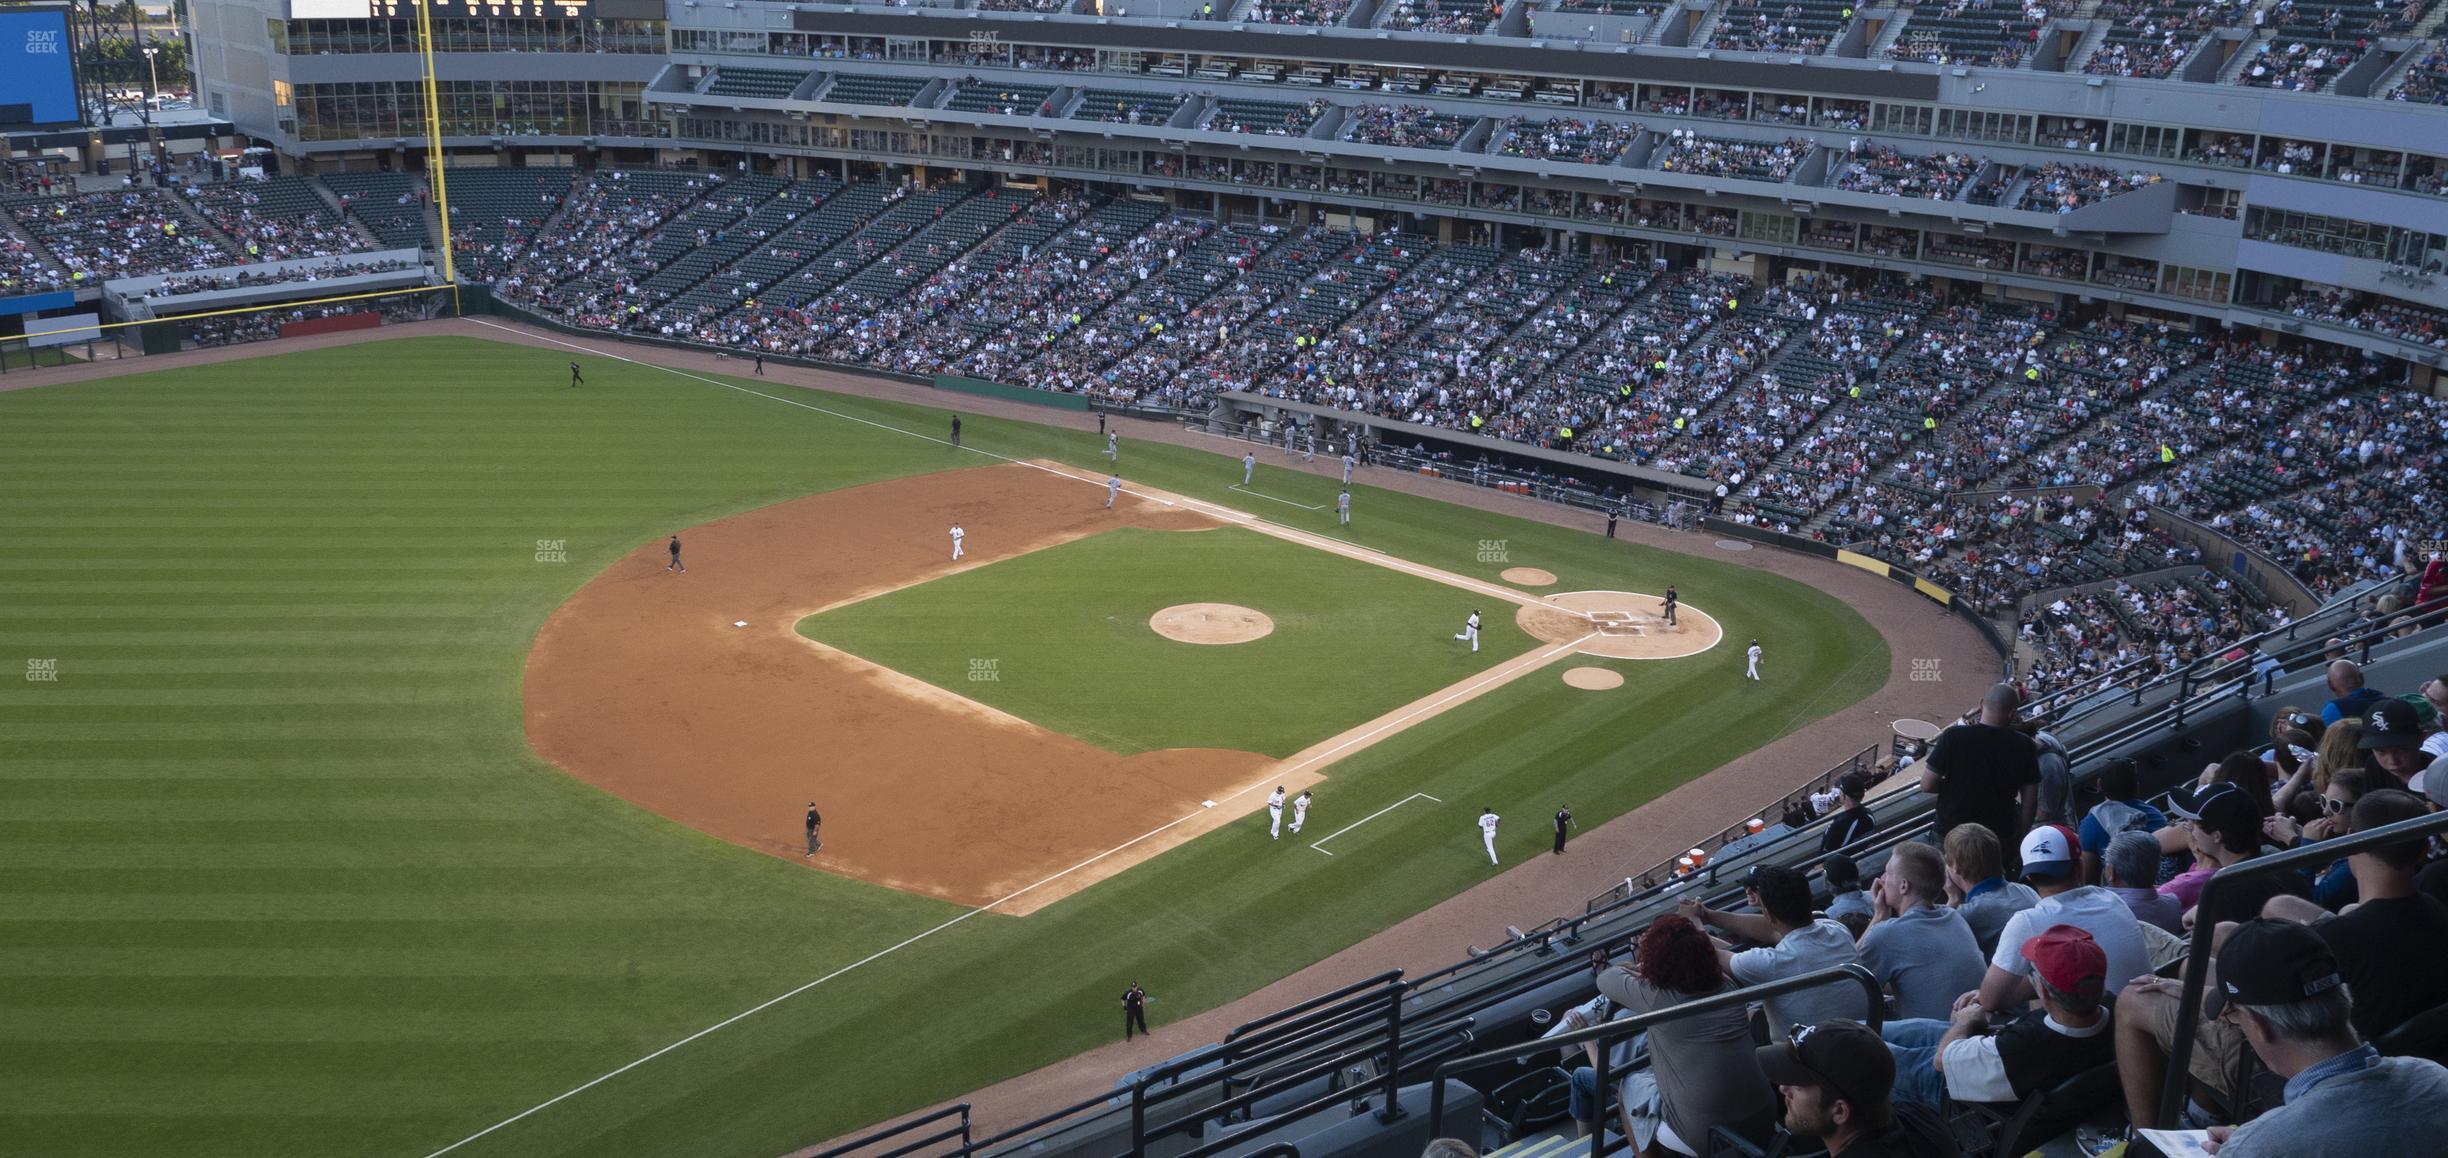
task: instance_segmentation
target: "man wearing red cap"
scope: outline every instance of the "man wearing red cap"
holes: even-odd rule
[[[1938,1109],[1949,1096],[1960,1102],[2012,1102],[2114,1059],[2106,983],[2108,957],[2086,930],[2070,925],[2057,925],[2020,943],[2019,951],[2032,965],[2040,1004],[1998,1024],[1993,1031],[1985,1011],[1972,999],[1959,1004],[1949,1023],[1920,1018],[1890,1022],[1881,1030],[1897,1064],[1896,1097]]]

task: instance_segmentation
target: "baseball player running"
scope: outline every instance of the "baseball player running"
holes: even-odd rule
[[[956,522],[950,527],[951,549],[951,559],[956,561],[962,558],[964,554],[964,546],[965,532],[962,526]]]
[[[1267,799],[1267,807],[1270,818],[1270,840],[1279,839],[1282,825],[1282,817],[1286,796],[1284,787],[1278,786]]]
[[[1479,650],[1479,636],[1481,624],[1481,616],[1479,611],[1475,609],[1466,620],[1464,632],[1452,637],[1458,641],[1468,641],[1471,645],[1471,651],[1475,653]]]
[[[1244,486],[1251,485],[1254,475],[1255,458],[1254,451],[1245,452],[1242,462],[1244,469]]]
[[[1339,493],[1337,504],[1338,519],[1341,526],[1347,526],[1351,523],[1350,512],[1350,495],[1347,489]]]
[[[1483,841],[1492,866],[1499,864],[1495,848],[1495,841],[1500,818],[1491,808],[1484,808],[1477,822],[1483,833]]]
[[[665,570],[685,573],[686,569],[682,559],[682,547],[681,540],[674,534],[670,539],[668,545],[669,561]]]
[[[1109,475],[1107,482],[1108,496],[1104,506],[1110,510],[1114,505],[1121,485],[1117,472]]]
[[[1746,679],[1752,682],[1759,682],[1761,678],[1758,669],[1758,665],[1762,652],[1759,642],[1755,639],[1750,644],[1746,653],[1747,662]]]
[[[1306,790],[1292,801],[1293,818],[1289,825],[1289,831],[1296,835],[1302,830],[1307,812],[1312,803],[1313,794]]]
[[[1118,464],[1118,432],[1108,432],[1106,447],[1104,453],[1110,462]]]

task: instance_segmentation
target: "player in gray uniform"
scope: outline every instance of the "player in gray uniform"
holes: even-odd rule
[[[1118,432],[1107,432],[1107,443],[1104,453],[1110,462],[1118,464]]]
[[[1339,525],[1347,526],[1351,523],[1350,512],[1350,495],[1347,489],[1340,492],[1337,501],[1337,508]]]
[[[1356,463],[1353,454],[1348,451],[1342,456],[1342,485],[1347,488],[1351,483]]]
[[[1109,475],[1107,483],[1108,495],[1105,506],[1108,510],[1114,506],[1121,486],[1117,471]]]
[[[1254,451],[1246,452],[1242,461],[1244,468],[1244,486],[1250,485],[1254,477],[1255,456]]]

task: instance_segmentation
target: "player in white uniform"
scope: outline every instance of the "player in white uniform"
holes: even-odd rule
[[[1481,624],[1481,614],[1476,608],[1467,618],[1464,632],[1452,637],[1458,641],[1467,640],[1471,645],[1471,649],[1474,653],[1479,650],[1479,636]]]
[[[1499,816],[1490,808],[1484,808],[1477,822],[1483,833],[1483,841],[1492,865],[1499,864],[1495,848],[1495,841],[1499,823]]]
[[[1339,493],[1337,506],[1339,525],[1347,526],[1350,522],[1350,496],[1347,489]]]
[[[1254,452],[1246,452],[1243,459],[1244,471],[1244,486],[1251,485],[1254,475],[1255,457]]]
[[[1118,463],[1118,433],[1108,431],[1107,438],[1107,445],[1104,452],[1109,461]]]
[[[963,543],[965,536],[965,532],[960,524],[956,522],[950,529],[950,535],[952,544],[951,558],[956,561],[962,558],[964,553]]]
[[[1753,682],[1760,681],[1758,665],[1763,650],[1755,638],[1750,644],[1746,652],[1747,662],[1746,679]]]
[[[1311,805],[1313,797],[1310,791],[1306,790],[1292,801],[1293,817],[1288,830],[1297,835],[1301,830],[1305,822],[1306,813]]]
[[[1109,510],[1114,506],[1121,485],[1117,472],[1110,474],[1107,482],[1108,496],[1105,506]]]
[[[1313,430],[1305,434],[1303,457],[1305,463],[1313,463],[1316,446],[1316,436]]]
[[[1279,785],[1267,799],[1267,807],[1270,818],[1270,840],[1279,839],[1282,823],[1282,816],[1285,800],[1285,789]]]

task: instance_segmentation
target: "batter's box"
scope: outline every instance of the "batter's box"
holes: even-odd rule
[[[1647,628],[1646,617],[1636,617],[1633,613],[1621,611],[1597,611],[1588,613],[1589,618],[1599,634],[1607,636],[1645,636]]]

